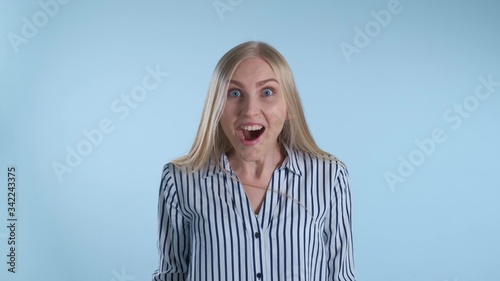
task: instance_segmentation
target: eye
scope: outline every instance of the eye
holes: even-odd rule
[[[241,96],[241,92],[239,90],[233,89],[234,90],[230,90],[228,94],[230,95],[228,96],[235,97],[239,97]]]
[[[263,95],[266,96],[270,96],[274,95],[274,89],[270,88],[265,88],[263,91]]]

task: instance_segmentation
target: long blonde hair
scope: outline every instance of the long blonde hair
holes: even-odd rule
[[[284,57],[275,49],[266,43],[255,41],[251,41],[240,44],[228,51],[218,62],[213,73],[206,98],[202,115],[196,136],[189,153],[172,161],[176,165],[180,167],[188,167],[192,171],[197,171],[205,165],[212,159],[219,162],[222,154],[228,152],[232,147],[229,141],[222,130],[219,123],[226,101],[229,81],[240,62],[248,58],[258,57],[268,62],[276,75],[284,96],[287,108],[288,118],[278,138],[279,142],[293,149],[314,154],[332,159],[336,159],[331,155],[320,149],[315,142],[310,132],[306,122],[301,102],[290,67]]]

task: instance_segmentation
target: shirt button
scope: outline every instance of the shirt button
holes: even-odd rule
[[[256,276],[259,280],[260,279],[262,278],[262,273],[257,273]]]
[[[259,237],[260,239],[260,235],[261,236],[259,232],[255,232],[254,237],[258,239]]]

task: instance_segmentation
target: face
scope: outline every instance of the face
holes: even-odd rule
[[[236,69],[231,79],[228,87],[226,104],[220,120],[221,127],[232,145],[233,149],[229,154],[235,156],[244,161],[258,161],[265,158],[266,155],[272,155],[273,151],[280,148],[277,140],[282,129],[287,116],[286,104],[276,75],[268,63],[260,58],[249,58],[242,61]]]

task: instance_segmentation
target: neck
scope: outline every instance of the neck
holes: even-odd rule
[[[233,170],[239,177],[246,178],[250,178],[259,179],[263,177],[267,177],[271,173],[283,162],[284,158],[284,154],[281,148],[281,145],[277,144],[274,148],[267,152],[263,153],[263,157],[254,161],[246,161],[238,156],[233,150],[228,156],[231,166]]]

